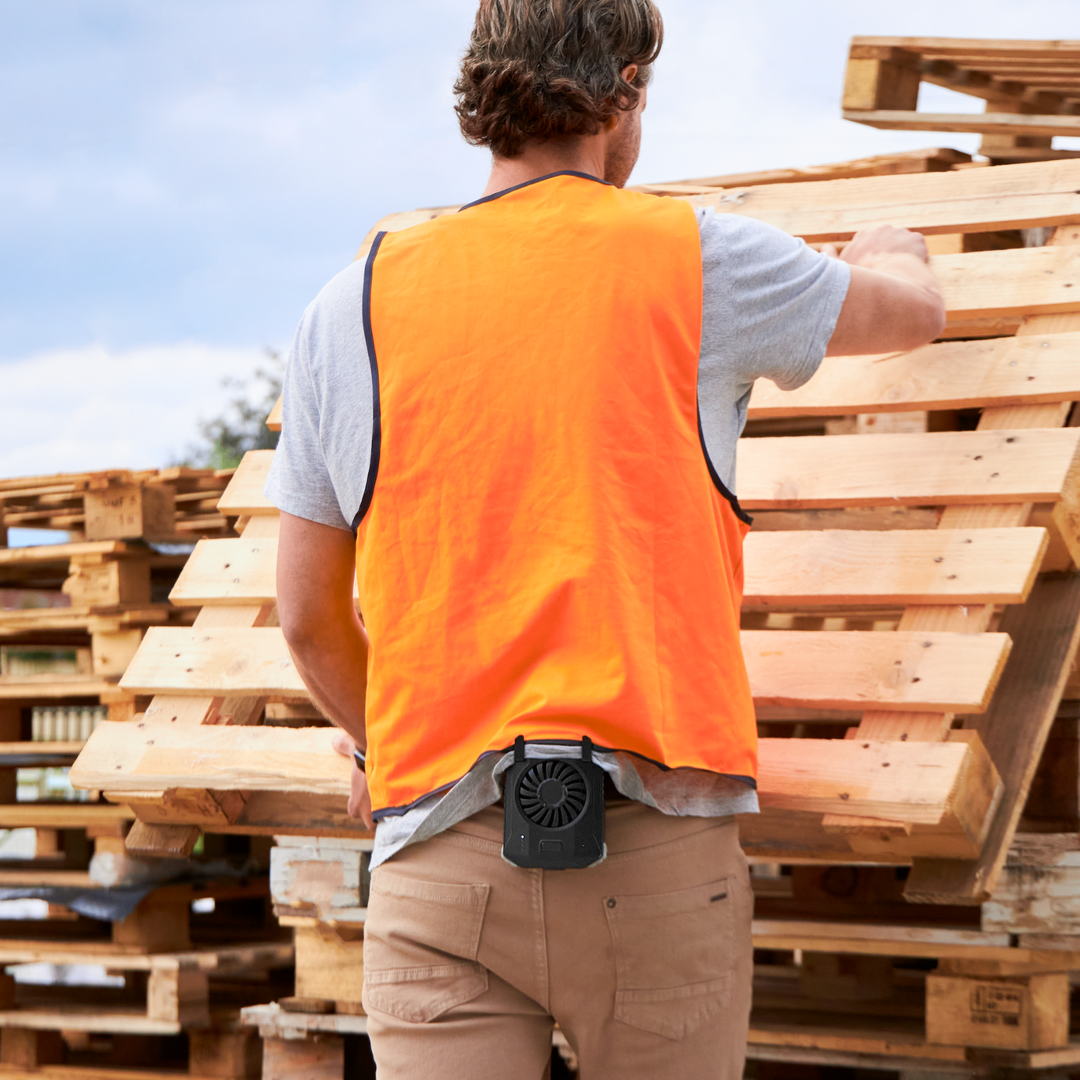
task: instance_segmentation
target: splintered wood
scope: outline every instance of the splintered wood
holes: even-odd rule
[[[1080,428],[1065,427],[1070,403],[1080,397],[1080,256],[1066,225],[1046,248],[1008,247],[999,230],[1080,223],[1080,161],[720,189],[705,183],[678,195],[699,206],[757,217],[812,240],[842,240],[865,226],[886,221],[934,233],[977,237],[932,263],[946,287],[952,334],[991,339],[940,343],[905,354],[829,360],[807,386],[786,395],[763,383],[754,389],[749,416],[778,425],[772,435],[741,442],[737,489],[744,507],[761,514],[763,529],[746,540],[743,648],[761,724],[759,795],[764,813],[743,821],[744,847],[759,858],[914,865],[907,893],[935,903],[975,904],[993,888],[1077,647],[1080,597],[1072,575],[1046,576],[1047,567],[1069,571],[1080,553]],[[218,507],[240,521],[241,538],[201,541],[172,592],[173,603],[200,611],[193,627],[151,627],[122,682],[129,693],[157,696],[138,722],[98,729],[72,769],[72,781],[129,802],[143,823],[307,835],[366,836],[343,812],[350,766],[332,750],[327,728],[264,725],[266,706],[300,708],[308,699],[276,622],[277,511],[261,492],[274,452],[258,450],[245,457]],[[855,414],[917,413],[905,433],[792,436],[783,424]],[[455,208],[392,216],[379,229],[407,228]],[[983,410],[977,431],[956,423],[956,410]],[[1018,337],[994,337],[1005,323],[1022,327]]]

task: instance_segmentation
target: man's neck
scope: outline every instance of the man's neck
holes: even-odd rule
[[[487,196],[553,173],[570,171],[583,173],[604,180],[606,139],[602,135],[556,140],[527,146],[520,155],[510,158],[494,155],[492,170],[482,196]]]

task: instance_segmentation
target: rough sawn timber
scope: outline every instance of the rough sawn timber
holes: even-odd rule
[[[811,380],[793,391],[781,391],[771,380],[759,379],[754,385],[748,408],[749,419],[815,415],[826,416],[872,412],[954,409],[1044,403],[1080,398],[1080,333],[1063,333],[932,344],[909,352],[852,357],[827,357]]]
[[[257,727],[193,726],[138,721],[99,727],[70,774],[73,785],[118,791],[191,787],[224,790],[260,790],[348,797],[351,763],[331,749],[331,728],[288,729]],[[930,825],[938,824],[958,807],[986,805],[985,779],[979,779],[972,799],[961,788],[977,771],[971,764],[982,748],[966,743],[868,743],[852,740],[761,740],[758,791],[762,804],[821,813],[838,804],[856,813]]]
[[[753,697],[760,704],[859,709],[871,704],[879,708],[977,712],[986,707],[1008,655],[1010,644],[1007,634],[954,634],[746,630],[741,636]],[[120,686],[136,694],[161,692],[184,696],[227,695],[308,699],[308,693],[294,665],[279,627],[246,628],[197,626],[192,628],[153,628],[147,633]],[[109,725],[102,725],[91,737],[90,746]]]
[[[1047,542],[1045,530],[1034,528],[952,532],[904,530],[875,532],[829,531],[750,533],[744,544],[745,567],[744,608],[777,604],[860,604],[956,602],[1022,603],[1031,587]],[[277,539],[269,538],[208,539],[198,543],[169,597],[177,605],[208,606],[275,603]]]
[[[884,176],[724,189],[712,193],[681,196],[697,207],[710,206],[719,213],[734,213],[762,220],[810,242],[845,240],[861,229],[885,224],[899,225],[928,234],[982,232],[1057,224],[1080,219],[1080,162],[1064,161],[913,175]],[[388,215],[370,231],[356,256],[365,257],[378,231],[398,231],[459,210],[456,206]]]

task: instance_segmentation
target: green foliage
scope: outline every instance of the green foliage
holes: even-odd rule
[[[249,450],[275,448],[280,434],[266,428],[265,421],[281,392],[284,369],[284,362],[279,352],[266,348],[268,363],[258,368],[249,382],[229,376],[222,380],[222,385],[234,393],[226,412],[214,418],[200,422],[198,426],[200,442],[190,445],[181,465],[222,469],[235,467]]]

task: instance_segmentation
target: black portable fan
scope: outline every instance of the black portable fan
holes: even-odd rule
[[[514,742],[515,759],[506,775],[504,791],[504,856],[518,866],[551,869],[585,868],[602,857],[604,838],[604,771],[592,761],[592,742],[583,738],[581,760],[526,758],[524,738],[520,736]]]

